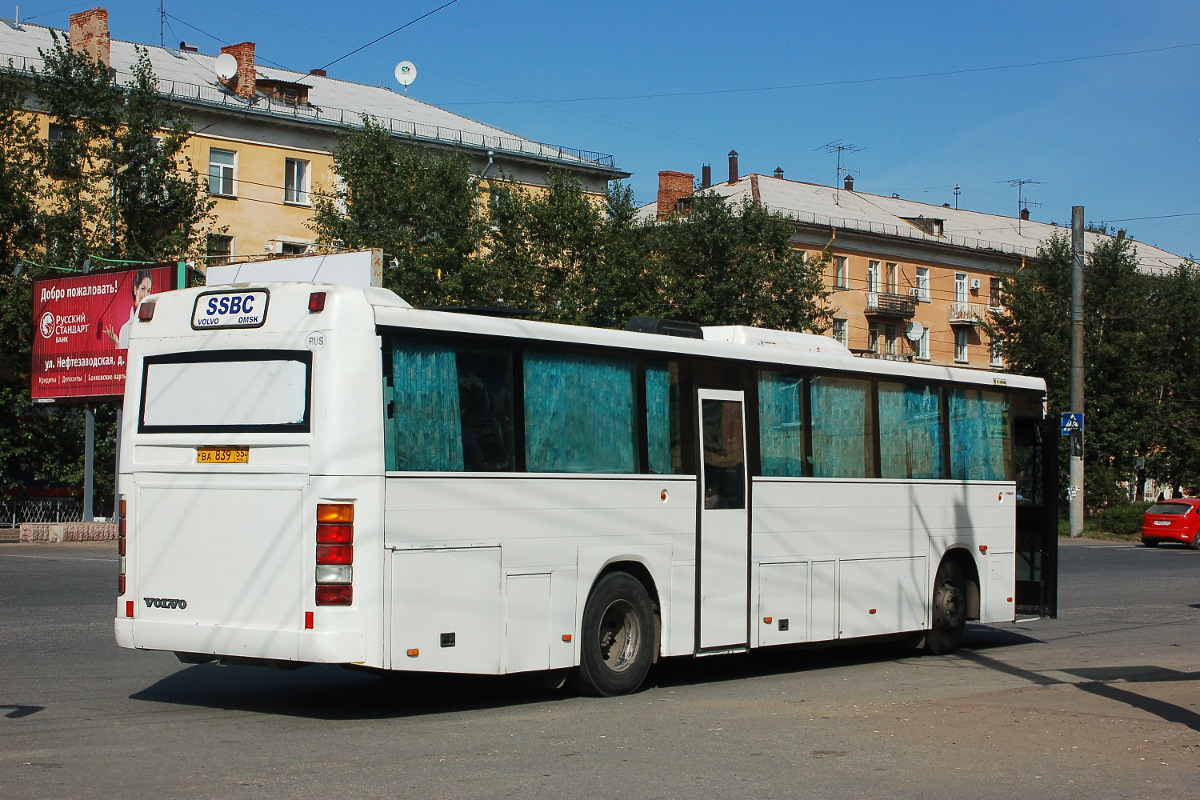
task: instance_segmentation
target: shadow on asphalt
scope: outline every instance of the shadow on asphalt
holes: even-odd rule
[[[130,696],[133,700],[287,716],[334,720],[389,719],[567,700],[577,696],[569,689],[549,689],[545,675],[483,676],[430,674],[406,672],[383,674],[319,664],[291,671],[249,666],[205,664],[186,667]],[[645,688],[668,688],[808,672],[918,658],[917,654],[896,644],[873,643],[816,648],[774,647],[743,654],[713,656],[697,659],[682,657],[664,659],[651,670]],[[1036,643],[1040,640],[1014,632],[969,625],[962,647],[963,654]]]

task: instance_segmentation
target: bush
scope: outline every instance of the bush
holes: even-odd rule
[[[1103,531],[1117,535],[1132,536],[1139,534],[1144,513],[1154,503],[1144,502],[1135,502],[1113,505],[1102,509],[1097,513],[1096,517],[1099,528]]]

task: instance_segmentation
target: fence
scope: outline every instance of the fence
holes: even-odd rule
[[[61,523],[82,521],[83,504],[81,499],[71,498],[48,498],[44,499],[20,500],[10,499],[0,500],[0,527],[18,527],[23,523]]]

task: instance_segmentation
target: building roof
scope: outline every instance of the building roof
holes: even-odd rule
[[[758,203],[799,223],[964,248],[1017,256],[1036,257],[1038,246],[1056,234],[1070,235],[1069,219],[1064,226],[943,206],[757,174],[749,174],[734,181],[714,185],[706,190],[736,203],[745,200]],[[1150,245],[1134,242],[1142,272],[1157,274],[1172,271],[1190,260]],[[1085,235],[1085,251],[1091,251],[1099,240],[1112,237],[1088,231]],[[656,203],[639,208],[641,218],[654,218]]]
[[[111,39],[111,67],[116,70],[118,82],[127,82],[138,56],[135,48],[145,48],[163,94],[185,105],[224,109],[337,127],[361,126],[368,115],[398,135],[410,136],[420,141],[475,150],[492,150],[519,157],[549,162],[571,169],[610,174],[613,179],[628,176],[617,168],[611,155],[541,143],[381,87],[255,64],[259,80],[300,84],[308,87],[308,104],[296,106],[273,100],[261,94],[248,101],[220,84],[215,73],[215,55]],[[0,64],[25,73],[42,69],[44,63],[39,51],[48,51],[54,47],[53,30],[64,45],[68,40],[68,32],[26,23],[0,20]]]

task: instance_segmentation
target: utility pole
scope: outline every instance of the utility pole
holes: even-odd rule
[[[1073,252],[1071,282],[1071,325],[1070,410],[1084,419],[1084,318],[1083,310],[1084,262],[1084,207],[1072,206],[1072,246]],[[1084,470],[1083,447],[1084,425],[1070,433],[1069,485],[1069,525],[1071,538],[1081,537],[1083,530],[1084,494]]]

